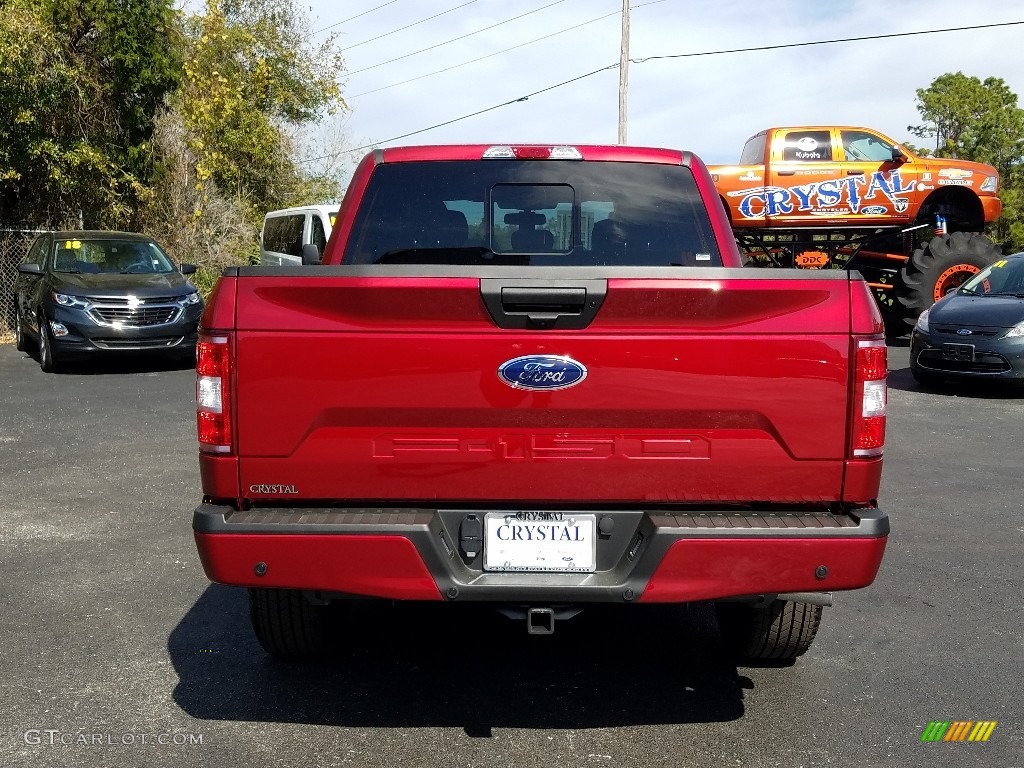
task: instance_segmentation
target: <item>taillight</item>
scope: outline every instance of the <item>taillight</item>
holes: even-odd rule
[[[851,450],[854,457],[863,458],[880,456],[883,452],[886,422],[887,388],[886,384],[887,368],[887,352],[884,339],[855,339],[855,366],[853,414],[851,436]]]
[[[486,148],[481,159],[507,159],[530,160],[543,160],[547,159],[558,160],[582,160],[583,156],[577,147],[569,146],[538,146],[534,145],[518,146],[497,145]]]
[[[197,346],[197,377],[196,390],[198,438],[201,450],[218,453],[229,453],[232,449],[232,437],[230,403],[230,347],[228,338],[224,336],[203,336]]]

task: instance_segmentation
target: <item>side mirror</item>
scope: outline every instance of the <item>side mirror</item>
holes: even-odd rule
[[[22,274],[31,275],[42,275],[43,273],[42,267],[36,263],[24,263],[16,265],[17,271]]]
[[[901,150],[897,145],[892,148],[892,162],[894,163],[901,164],[907,161],[907,157]]]
[[[322,263],[322,258],[318,246],[311,243],[303,245],[300,253],[303,266],[304,265],[318,265]]]
[[[197,266],[192,264],[187,264],[183,263],[179,265],[179,269],[182,274],[187,275],[195,274],[197,271]]]

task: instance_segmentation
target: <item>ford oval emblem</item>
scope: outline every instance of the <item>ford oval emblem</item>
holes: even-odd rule
[[[957,330],[957,335],[966,336],[972,335],[973,332],[970,329],[962,328]]]
[[[587,370],[584,365],[566,356],[538,355],[529,355],[508,360],[500,366],[497,372],[502,381],[514,388],[540,391],[563,389],[574,386],[586,378]]]

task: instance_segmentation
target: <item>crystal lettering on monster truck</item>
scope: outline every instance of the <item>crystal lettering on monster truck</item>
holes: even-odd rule
[[[824,208],[834,208],[845,202],[853,213],[859,213],[862,201],[875,199],[879,192],[891,201],[897,212],[905,212],[909,205],[909,200],[897,196],[913,191],[915,183],[912,179],[904,181],[898,171],[890,173],[877,171],[868,176],[852,176],[844,179],[830,180],[789,187],[770,186],[751,189],[729,194],[737,195],[746,193],[738,208],[739,212],[746,218],[786,215],[797,211],[811,211]]]

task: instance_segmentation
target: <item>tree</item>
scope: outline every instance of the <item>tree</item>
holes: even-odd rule
[[[917,137],[934,139],[936,157],[958,158],[987,163],[999,170],[1001,184],[1000,193],[1004,206],[1003,216],[994,226],[993,237],[1015,249],[1024,248],[1024,124],[1024,110],[1018,106],[1018,98],[1000,78],[989,77],[983,81],[957,72],[942,75],[935,79],[929,88],[917,90],[917,108],[925,123],[907,128]]]
[[[88,226],[131,226],[147,191],[149,142],[154,118],[167,91],[174,87],[180,67],[175,52],[173,0],[136,0],[130,4],[118,0],[8,0],[0,17],[0,218],[55,225],[75,220],[81,210]]]
[[[343,63],[332,36],[318,44],[312,44],[308,18],[293,0],[207,0],[205,11],[188,22],[190,42],[179,103],[190,145],[198,160],[196,170],[199,186],[212,185],[245,201],[255,214],[297,202],[309,202],[310,194],[322,193],[322,180],[309,175],[296,161],[289,130],[345,108],[337,79]]]

